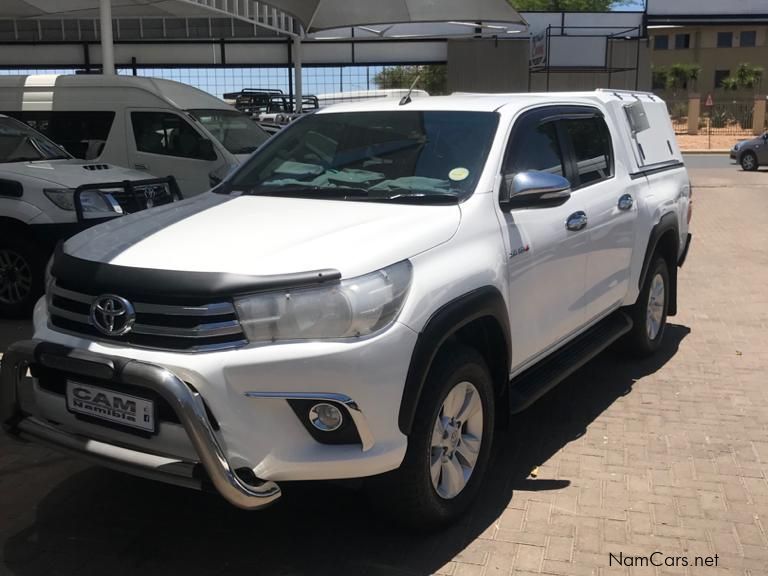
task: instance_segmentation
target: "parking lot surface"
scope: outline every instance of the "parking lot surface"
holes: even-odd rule
[[[697,159],[690,164],[694,187],[693,246],[680,276],[679,315],[670,320],[665,346],[656,357],[639,363],[609,351],[594,360],[519,417],[499,443],[487,489],[466,517],[440,534],[409,534],[385,522],[380,511],[365,501],[357,486],[326,483],[284,485],[284,499],[265,512],[249,513],[232,508],[220,498],[107,471],[33,445],[21,445],[0,437],[0,576],[241,575],[331,575],[598,575],[768,575],[768,225],[768,171],[745,173],[719,159]],[[0,350],[29,331],[25,323],[0,321]]]

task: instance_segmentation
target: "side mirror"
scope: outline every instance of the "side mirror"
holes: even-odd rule
[[[570,183],[567,179],[559,175],[537,171],[527,171],[503,176],[500,202],[503,210],[510,210],[514,208],[528,208],[557,206],[568,200],[571,194]]]
[[[213,161],[217,159],[217,156],[212,142],[208,139],[201,139],[198,144],[199,157],[204,160]]]

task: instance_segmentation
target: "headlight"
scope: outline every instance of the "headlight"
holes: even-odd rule
[[[100,212],[123,213],[119,205],[110,195],[97,190],[86,190],[81,193],[80,198],[81,203],[84,213],[93,212]],[[71,211],[75,211],[74,200],[74,190],[65,188],[57,189],[44,189],[43,191],[47,198],[52,201],[55,205],[64,210]]]
[[[409,261],[403,261],[369,274],[323,287],[265,293],[235,299],[236,310],[246,336],[251,342],[286,340],[317,339],[328,339],[365,336],[381,330],[395,320],[401,309],[410,284],[411,276],[411,265]]]

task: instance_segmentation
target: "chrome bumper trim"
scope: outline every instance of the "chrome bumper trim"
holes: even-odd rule
[[[24,382],[28,367],[34,363],[69,373],[96,377],[147,388],[157,393],[166,400],[177,414],[211,481],[220,494],[233,505],[245,509],[256,509],[268,505],[280,497],[281,491],[278,485],[268,480],[257,486],[244,483],[232,469],[208,419],[204,404],[199,394],[193,391],[180,379],[165,368],[139,361],[107,356],[61,346],[37,340],[26,340],[14,344],[4,353],[0,375],[0,424],[10,434],[33,439],[66,451],[79,454],[116,468],[175,483],[181,478],[185,485],[199,488],[179,470],[197,464],[171,460],[162,463],[157,456],[96,441],[55,429],[23,414],[18,403],[18,386]]]
[[[333,393],[298,393],[266,392],[250,391],[245,393],[245,397],[254,398],[275,399],[290,400],[288,399],[301,400],[316,400],[320,401],[324,400],[338,403],[344,405],[348,411],[357,429],[360,439],[363,452],[370,450],[374,446],[375,441],[365,416],[357,404],[349,397],[343,394]]]

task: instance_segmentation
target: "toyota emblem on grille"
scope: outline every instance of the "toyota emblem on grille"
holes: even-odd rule
[[[134,307],[127,299],[114,295],[102,295],[95,299],[90,308],[90,318],[91,322],[95,328],[104,334],[110,336],[118,336],[126,334],[132,329],[136,316]]]

